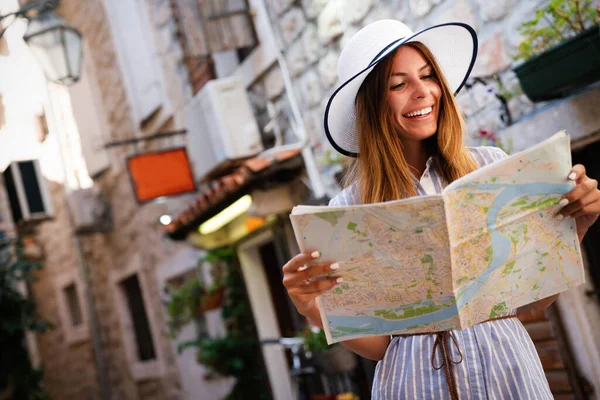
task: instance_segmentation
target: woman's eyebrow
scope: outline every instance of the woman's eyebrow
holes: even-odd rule
[[[392,72],[392,76],[405,76],[409,74],[402,72],[394,72],[393,74]],[[419,68],[419,72],[427,68],[428,67],[430,67],[430,64],[426,64]]]

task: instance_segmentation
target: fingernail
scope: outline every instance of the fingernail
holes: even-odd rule
[[[569,200],[565,198],[564,198],[562,199],[561,199],[559,203],[558,203],[560,207],[564,207],[569,204]]]
[[[338,283],[338,284],[343,282],[345,280],[341,277],[339,277],[336,279],[336,283]]]
[[[331,264],[330,267],[331,270],[335,270],[339,269],[339,263],[333,263],[335,264]]]
[[[574,181],[576,178],[576,173],[572,172],[568,177],[568,179]]]
[[[561,214],[558,214],[556,217],[557,220],[560,221],[565,217]]]
[[[311,253],[311,257],[314,258],[318,258],[320,257],[320,253],[319,251],[315,251]]]

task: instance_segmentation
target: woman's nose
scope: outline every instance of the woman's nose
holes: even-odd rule
[[[413,94],[414,98],[423,98],[429,95],[430,90],[426,83],[419,79],[414,86],[414,92]]]

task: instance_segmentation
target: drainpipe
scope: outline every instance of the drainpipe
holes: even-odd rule
[[[293,149],[302,149],[302,154],[313,192],[316,198],[322,198],[325,194],[325,188],[313,153],[311,149],[308,145],[308,139],[304,122],[298,104],[294,88],[291,79],[287,63],[277,43],[264,0],[258,0],[254,3],[258,9],[257,16],[264,16],[264,20],[259,22],[264,24],[267,28],[268,39],[264,45],[266,45],[270,42],[275,53],[277,63],[282,73],[286,95],[290,104],[292,117],[290,120],[292,129],[299,141],[295,143],[271,148],[260,154],[260,156],[268,156],[279,151]]]
[[[48,122],[56,136],[58,145],[61,164],[64,176],[63,189],[63,197],[65,205],[69,230],[72,232],[71,236],[84,283],[85,302],[88,319],[89,329],[92,340],[99,385],[103,400],[111,400],[111,393],[105,360],[102,351],[100,333],[98,327],[98,318],[95,309],[94,299],[91,290],[91,283],[89,271],[89,267],[85,259],[80,238],[75,231],[75,226],[68,200],[69,190],[67,186],[67,180],[68,170],[63,149],[63,142],[57,125],[52,103],[50,91],[46,81],[45,86],[47,98]]]

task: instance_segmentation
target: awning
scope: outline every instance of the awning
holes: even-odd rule
[[[304,165],[300,149],[278,152],[269,159],[257,157],[246,160],[238,167],[230,173],[214,179],[200,187],[200,193],[194,202],[189,205],[173,219],[171,223],[165,227],[167,236],[174,240],[184,240],[190,232],[197,229],[201,224],[217,214],[242,196],[249,193],[253,190],[267,188],[292,181],[302,173]]]

